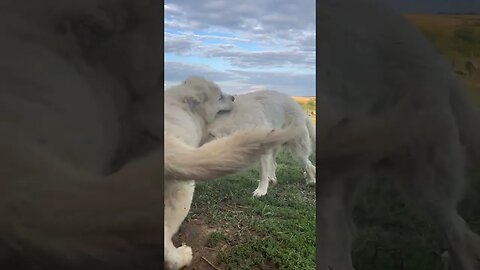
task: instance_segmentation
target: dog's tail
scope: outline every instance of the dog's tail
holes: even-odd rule
[[[360,116],[356,118],[339,118],[332,109],[323,110],[317,119],[320,129],[317,161],[325,162],[327,160],[334,160],[357,156],[381,156],[410,143],[413,139],[421,137],[426,138],[434,136],[438,129],[442,127],[443,122],[438,119],[437,110],[428,108],[422,111],[414,110],[411,102],[409,96],[406,96],[394,107],[383,115],[374,117],[370,116]],[[405,119],[410,119],[410,121],[405,121]]]
[[[233,173],[245,168],[258,160],[260,156],[270,149],[283,144],[297,135],[296,129],[290,128],[275,130],[259,128],[253,130],[235,133],[229,136],[214,140],[197,148],[192,147],[173,137],[165,134],[164,177],[182,180],[210,180]]]
[[[450,99],[450,105],[451,107],[458,125],[460,138],[462,142],[466,147],[466,151],[471,160],[475,165],[480,164],[480,113],[479,108],[469,102],[464,91],[458,91],[464,89],[457,89],[460,85],[451,88]]]
[[[359,119],[350,122],[346,120],[331,129],[336,132],[320,133],[320,156],[316,159],[332,159],[350,156],[377,153],[387,153],[409,143],[416,138],[422,137],[427,138],[437,136],[436,132],[441,128],[447,128],[442,118],[438,118],[438,109],[433,108],[420,111],[412,109],[407,96],[397,106],[382,117],[371,117],[365,120]],[[466,146],[466,151],[473,165],[480,164],[480,110],[468,101],[465,91],[456,83],[450,87],[450,106],[457,125],[461,143]],[[323,116],[319,116],[321,122]],[[410,119],[407,123],[404,119]]]

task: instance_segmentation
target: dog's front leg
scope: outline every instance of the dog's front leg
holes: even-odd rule
[[[317,269],[324,270],[353,270],[351,255],[351,251],[354,229],[352,217],[352,208],[354,193],[351,183],[345,183],[346,180],[340,179],[322,179],[319,189],[320,193],[317,199],[317,207],[318,231],[317,238],[319,243],[317,250],[319,257],[317,264]]]
[[[441,231],[448,245],[448,260],[450,265],[446,265],[447,269],[460,270],[475,270],[480,269],[480,236],[470,229],[468,225],[458,212],[457,207],[462,198],[463,190],[467,183],[464,169],[463,146],[456,134],[456,129],[451,129],[451,134],[444,132],[444,137],[439,137],[436,144],[414,145],[409,151],[409,157],[403,157],[404,163],[410,165],[401,171],[409,172],[411,175],[405,174],[403,178],[398,179],[407,198],[412,199],[415,203],[433,222]]]
[[[173,235],[177,232],[181,224],[189,212],[194,191],[194,181],[184,181],[180,182],[174,181],[165,182],[164,202],[165,200],[164,217],[164,256],[166,269],[171,270],[176,270],[181,268],[190,264],[192,260],[192,250],[189,246],[183,245],[177,248],[173,244],[172,239]]]
[[[255,197],[260,197],[266,195],[266,194],[268,190],[269,183],[271,176],[271,172],[273,168],[273,162],[274,162],[272,153],[270,151],[268,154],[264,155],[261,156],[260,164],[261,164],[260,180],[259,184],[257,188],[253,193],[254,198]]]

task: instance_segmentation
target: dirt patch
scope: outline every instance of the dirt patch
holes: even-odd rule
[[[207,244],[210,233],[217,231],[216,229],[206,224],[203,220],[191,218],[185,220],[182,224],[178,233],[173,237],[173,241],[176,246],[180,246],[184,242],[193,249],[193,257],[192,264],[182,270],[217,270],[223,269],[217,260],[217,256],[220,251],[225,249],[227,245],[223,245],[213,248],[208,247]],[[213,264],[216,268],[212,267],[206,260]]]

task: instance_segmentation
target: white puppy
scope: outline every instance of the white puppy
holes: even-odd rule
[[[161,55],[161,4],[155,0],[48,0],[42,1],[24,0],[18,1],[1,1],[0,16],[0,164],[0,269],[159,269],[161,249],[152,247],[161,245],[162,173],[162,159],[153,162],[149,168],[142,167],[142,160],[112,170],[111,163],[122,144],[119,139],[124,131],[121,127],[121,121],[134,99],[159,90],[163,64],[158,61]],[[142,179],[146,168],[155,177]]]
[[[164,122],[158,117],[162,109],[160,105],[162,94],[140,101],[136,105],[134,121],[144,134],[145,130],[152,136],[161,137],[162,127],[164,123],[164,162],[165,168],[164,179],[164,248],[165,268],[170,269],[179,269],[189,264],[192,259],[192,249],[186,245],[176,248],[172,242],[172,236],[176,233],[189,211],[195,186],[193,180],[210,180],[240,170],[256,160],[270,148],[281,144],[288,140],[293,132],[283,131],[272,131],[272,129],[258,129],[236,134],[219,140],[215,140],[198,148],[205,131],[206,125],[212,121],[219,112],[231,110],[234,98],[230,95],[222,93],[219,87],[211,82],[199,77],[189,77],[186,81],[165,91],[164,96]],[[139,149],[137,144],[134,149]],[[152,149],[149,145],[146,149]]]
[[[315,145],[315,129],[305,112],[297,102],[287,95],[276,91],[268,90],[264,90],[236,96],[236,100],[231,111],[227,113],[219,114],[212,123],[207,126],[209,136],[208,140],[215,138],[220,138],[235,132],[257,127],[276,129],[294,125],[299,134],[283,145],[298,161],[303,163],[305,167],[305,171],[304,175],[308,184],[314,184],[316,180],[315,176],[316,170],[309,158]],[[277,183],[276,172],[276,156],[282,147],[280,146],[273,149],[262,156],[260,162],[261,166],[260,181],[258,187],[253,193],[254,197],[263,196],[267,193],[269,182]]]
[[[453,269],[460,270],[480,270],[480,238],[467,225],[457,211],[457,204],[461,199],[466,182],[465,171],[465,157],[476,163],[480,160],[480,116],[466,100],[464,91],[449,67],[422,35],[401,16],[382,6],[379,1],[367,0],[322,0],[317,2],[318,6],[319,78],[318,105],[321,111],[317,117],[318,131],[317,160],[320,165],[317,200],[318,244],[318,256],[317,269],[352,270],[351,250],[353,238],[352,211],[355,188],[361,176],[374,177],[380,173],[397,182],[411,200],[430,217],[447,241]]]

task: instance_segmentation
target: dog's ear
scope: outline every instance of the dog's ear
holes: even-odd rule
[[[197,90],[203,91],[204,90],[208,90],[210,82],[205,79],[205,78],[197,76],[189,76],[184,82],[183,80],[183,84],[188,85],[188,86]]]
[[[207,98],[207,96],[203,93],[196,93],[185,97],[184,99],[184,103],[188,105],[188,108],[192,111],[196,110],[197,109],[199,104],[206,102]]]
[[[111,21],[106,16],[96,16],[88,14],[72,14],[61,20],[58,26],[58,28],[61,34],[69,36],[82,50],[88,53],[93,48],[113,36],[115,31]]]
[[[133,15],[126,5],[122,5],[119,0],[117,5],[110,4],[107,6],[92,6],[75,11],[69,12],[58,17],[57,24],[57,28],[60,34],[70,36],[76,44],[78,44],[81,49],[87,53],[97,46],[115,36],[115,35],[124,31],[133,24]]]
[[[191,111],[194,111],[200,103],[200,101],[197,97],[193,96],[187,96],[189,97],[185,97],[184,101],[185,103]]]

